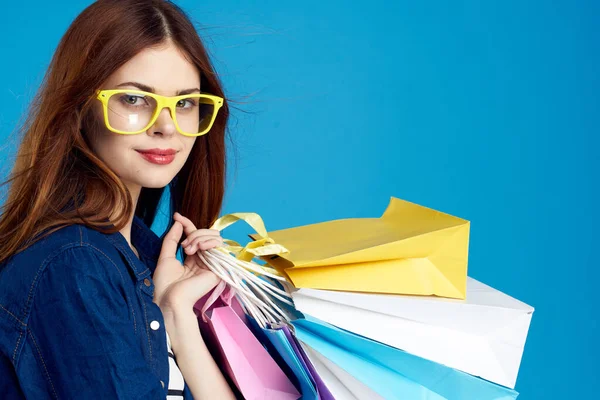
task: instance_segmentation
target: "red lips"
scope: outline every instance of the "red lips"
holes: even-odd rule
[[[174,161],[177,151],[173,149],[164,149],[155,148],[151,149],[142,149],[136,150],[144,159],[151,163],[159,165],[165,165],[169,164]]]
[[[166,149],[155,148],[151,149],[137,149],[135,150],[141,153],[157,155],[172,155],[177,153],[178,152],[174,149],[170,149],[172,148]]]

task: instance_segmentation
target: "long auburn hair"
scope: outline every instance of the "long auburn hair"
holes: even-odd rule
[[[14,165],[8,179],[1,185],[11,184],[6,201],[1,207],[0,226],[0,263],[26,248],[38,240],[65,226],[78,223],[106,233],[113,233],[124,228],[133,210],[149,227],[153,223],[164,188],[142,188],[136,209],[125,185],[92,151],[81,127],[90,112],[95,91],[116,70],[143,49],[163,44],[170,39],[200,71],[202,91],[225,98],[221,84],[198,33],[186,13],[169,0],[98,0],[83,11],[72,23],[60,41],[20,131],[23,135]],[[210,132],[197,138],[186,162],[181,170],[169,184],[171,214],[177,211],[191,219],[198,228],[208,228],[220,214],[225,189],[226,163],[225,138],[229,116],[229,106],[226,98]],[[109,222],[109,215],[117,215]]]

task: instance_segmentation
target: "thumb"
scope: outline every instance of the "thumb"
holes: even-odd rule
[[[179,241],[181,238],[183,231],[183,226],[179,221],[175,221],[170,229],[164,237],[159,258],[159,260],[165,258],[175,258]]]

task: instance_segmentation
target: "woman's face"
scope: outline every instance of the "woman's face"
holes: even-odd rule
[[[162,110],[153,126],[143,133],[127,135],[114,133],[105,126],[102,105],[99,100],[95,100],[92,115],[95,120],[88,133],[92,149],[121,179],[130,190],[138,190],[142,187],[155,188],[165,187],[182,168],[190,153],[196,138],[182,135],[176,129],[168,108]],[[169,96],[175,96],[181,91],[189,89],[200,89],[200,75],[195,65],[189,63],[174,45],[170,42],[163,47],[143,50],[112,74],[102,85],[100,89],[123,89],[148,90],[134,84],[138,83],[153,88],[154,93]],[[161,165],[150,161],[139,152],[150,149],[172,149],[176,151],[173,162]]]

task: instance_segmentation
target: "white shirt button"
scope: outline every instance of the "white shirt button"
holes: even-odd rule
[[[150,325],[151,329],[156,330],[158,330],[160,326],[160,323],[157,321],[155,320],[150,323]]]

